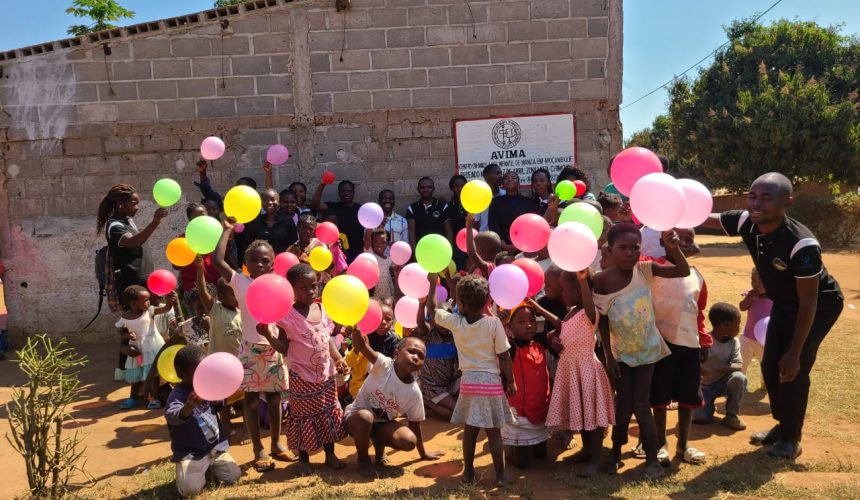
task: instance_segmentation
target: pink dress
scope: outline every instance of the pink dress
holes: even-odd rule
[[[584,310],[580,310],[570,319],[562,322],[560,340],[564,348],[560,355],[546,421],[546,425],[576,431],[589,431],[615,424],[613,392],[603,366],[594,353],[596,324],[591,323]]]

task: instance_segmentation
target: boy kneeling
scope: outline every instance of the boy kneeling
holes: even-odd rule
[[[181,495],[187,497],[194,496],[200,493],[206,485],[206,474],[209,469],[218,481],[229,483],[236,483],[242,475],[240,469],[230,454],[226,451],[229,447],[227,435],[222,428],[218,412],[224,407],[224,401],[211,402],[201,400],[193,390],[192,382],[194,373],[199,363],[205,356],[205,352],[199,346],[189,345],[182,348],[175,356],[175,369],[181,380],[171,392],[168,398],[165,412],[171,443],[172,461],[176,462],[177,488]]]
[[[695,411],[693,417],[693,422],[699,424],[711,423],[715,411],[714,402],[717,397],[726,396],[726,414],[722,421],[724,425],[736,430],[746,429],[745,423],[738,416],[746,389],[747,379],[742,370],[743,366],[739,339],[737,339],[740,329],[741,313],[735,306],[725,303],[716,303],[709,310],[709,319],[713,328],[712,335],[715,343],[709,348],[707,359],[701,365],[701,386],[704,402],[704,407]]]

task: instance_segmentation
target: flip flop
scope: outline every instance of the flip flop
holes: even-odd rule
[[[271,458],[278,461],[289,462],[294,462],[298,459],[285,451],[279,450],[270,454]]]
[[[253,466],[257,472],[262,473],[270,471],[275,469],[275,463],[270,459],[258,459],[254,461]]]

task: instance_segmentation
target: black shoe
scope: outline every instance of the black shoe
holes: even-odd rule
[[[779,440],[767,451],[768,455],[777,458],[789,460],[793,460],[800,456],[802,452],[802,448],[799,441],[793,441]]]
[[[778,425],[777,425],[767,431],[759,431],[752,434],[750,438],[750,443],[754,445],[772,445],[779,441],[780,437],[780,430]]]

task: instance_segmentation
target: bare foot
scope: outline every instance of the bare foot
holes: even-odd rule
[[[475,475],[473,470],[471,471],[465,471],[464,469],[463,475],[461,479],[461,482],[465,484],[471,484],[475,483]]]
[[[296,467],[297,475],[301,477],[312,475],[313,471],[309,463],[300,459]]]
[[[585,466],[580,469],[577,475],[581,477],[592,477],[596,476],[599,470],[599,464],[594,463],[589,461]]]
[[[383,452],[381,455],[377,455],[375,459],[377,465],[381,466],[385,466],[389,465],[389,460],[387,455]]]
[[[325,460],[325,464],[331,468],[335,470],[339,470],[345,468],[346,464],[332,453],[333,454],[327,454]]]
[[[365,459],[358,459],[359,474],[365,477],[372,478],[377,478],[377,471],[373,463],[369,458]]]

